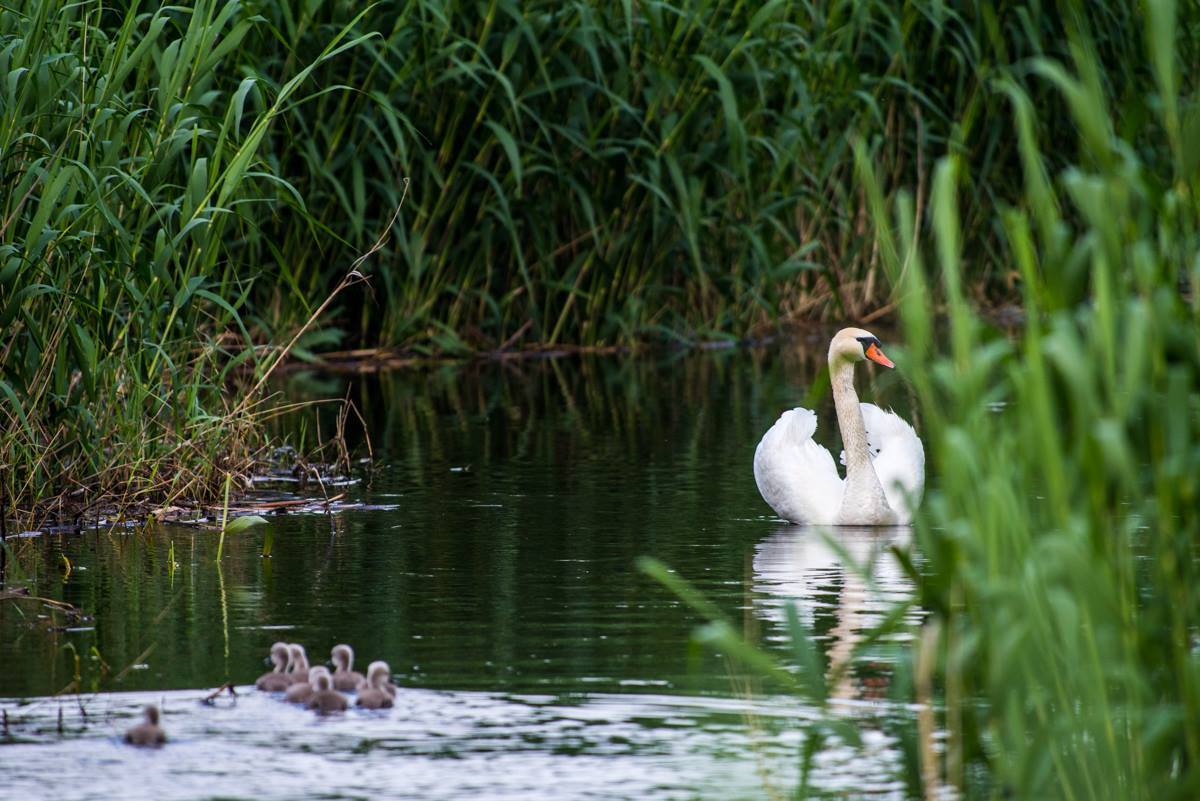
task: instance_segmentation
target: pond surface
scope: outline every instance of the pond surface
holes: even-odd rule
[[[17,797],[106,798],[127,796],[131,780],[155,798],[771,798],[794,793],[805,724],[820,715],[799,698],[733,670],[725,658],[691,640],[700,618],[635,567],[638,556],[656,556],[696,585],[754,641],[792,663],[783,604],[795,599],[829,666],[848,659],[861,634],[912,591],[886,549],[907,546],[906,531],[846,530],[837,549],[819,532],[785,525],[760,501],[750,467],[756,441],[783,409],[815,402],[822,411],[822,442],[840,448],[821,373],[824,339],[780,349],[697,352],[654,358],[550,359],[409,371],[362,378],[294,375],[285,391],[295,398],[351,394],[363,414],[374,456],[336,514],[290,514],[226,539],[220,564],[214,532],[170,525],[9,540],[7,586],[79,607],[87,617],[76,620],[33,600],[0,602],[0,708],[8,718],[0,749],[5,791]],[[813,783],[836,795],[905,798],[903,739],[912,715],[888,701],[894,651],[885,640],[860,653],[831,689],[835,714],[855,722],[862,744],[830,743],[816,759]],[[354,645],[360,670],[373,659],[388,660],[401,691],[395,710],[323,720],[246,687],[261,673],[272,641],[304,642],[313,660],[324,662],[336,642]],[[170,744],[160,752],[143,753],[119,744],[146,702],[162,703]],[[902,377],[863,366],[857,378],[862,396],[907,414],[909,403]],[[332,409],[315,421],[287,423],[308,441],[336,426]],[[240,694],[206,707],[199,699],[229,680]],[[319,486],[283,491],[320,498]]]

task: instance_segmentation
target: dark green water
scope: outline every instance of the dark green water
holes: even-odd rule
[[[399,685],[458,708],[467,699],[552,699],[584,708],[620,709],[607,723],[651,730],[666,740],[649,749],[713,750],[729,757],[727,769],[746,777],[746,794],[761,791],[744,727],[725,718],[774,716],[774,712],[721,709],[720,703],[746,703],[744,682],[731,682],[727,661],[690,641],[698,618],[634,567],[637,556],[656,556],[690,579],[742,626],[748,638],[784,652],[782,603],[796,598],[830,659],[838,659],[906,586],[886,560],[877,560],[872,590],[814,532],[783,526],[758,497],[750,466],[755,443],[781,410],[803,404],[824,350],[816,344],[810,359],[800,349],[696,353],[656,359],[564,359],[413,371],[366,378],[292,377],[287,392],[294,397],[352,392],[366,421],[375,462],[347,492],[349,507],[333,515],[287,515],[226,540],[224,561],[216,564],[216,534],[178,526],[10,540],[8,585],[72,604],[89,616],[76,622],[31,601],[0,603],[0,698],[45,697],[69,687],[78,667],[83,693],[131,693],[129,705],[106,701],[118,718],[146,695],[252,682],[272,641],[302,641],[316,662],[338,641],[353,644],[361,667],[374,658],[389,661]],[[877,658],[863,661],[836,695],[864,704],[885,694],[890,669]],[[858,375],[863,397],[907,410],[901,377],[863,367]],[[854,559],[866,560],[904,533],[848,532],[844,538]],[[546,747],[532,749],[557,769],[565,747],[551,736]],[[604,797],[639,797],[674,784],[663,779]],[[6,709],[34,729],[46,723],[13,700]],[[826,397],[819,437],[838,452]],[[638,763],[635,754],[614,753],[601,771]],[[708,744],[674,739],[674,718]],[[434,739],[441,709],[421,729]],[[786,744],[789,727],[781,724],[770,741]],[[54,747],[48,736],[20,748]],[[273,540],[271,558],[260,556],[267,535]],[[319,423],[326,433],[333,428],[332,413]],[[708,697],[713,709],[686,699]],[[0,747],[0,763],[16,747]]]

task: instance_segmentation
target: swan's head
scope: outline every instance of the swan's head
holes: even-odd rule
[[[160,714],[158,707],[151,705],[147,705],[144,710],[144,715],[146,723],[155,726],[159,724]]]
[[[309,668],[306,652],[303,646],[297,643],[293,643],[288,646],[289,659],[289,663],[294,670],[305,670]]]
[[[331,658],[337,670],[342,671],[350,671],[353,661],[353,651],[350,645],[344,644],[335,645],[331,652]]]
[[[309,675],[309,682],[315,691],[322,691],[331,690],[333,686],[332,677],[328,669],[323,666],[316,666],[311,669]]]
[[[383,689],[389,680],[391,675],[390,667],[385,661],[374,661],[369,665],[367,675],[367,683],[372,687]]]
[[[272,645],[270,652],[270,660],[278,669],[282,670],[288,662],[289,656],[289,647],[287,643],[281,642],[277,642]]]
[[[846,328],[839,331],[833,338],[830,344],[828,359],[831,365],[841,362],[856,362],[868,359],[888,368],[894,368],[893,362],[884,355],[879,339],[868,331],[858,328]]]

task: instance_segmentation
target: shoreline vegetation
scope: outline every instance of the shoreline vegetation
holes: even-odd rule
[[[1054,88],[1030,75],[1030,58],[1070,59],[1070,31],[1093,24],[1110,95],[1150,113],[1137,12],[1064,3],[1041,15],[1039,2],[981,3],[957,13],[936,2],[840,1],[823,7],[726,3],[610,5],[412,2],[355,8],[323,3],[298,13],[287,3],[200,2],[187,6],[22,3],[0,9],[0,75],[6,76],[0,124],[0,444],[0,513],[14,522],[79,516],[98,503],[145,509],[183,498],[204,502],[218,497],[227,475],[248,476],[266,449],[261,399],[244,402],[242,381],[253,383],[365,251],[365,282],[342,293],[288,351],[311,362],[325,352],[379,347],[423,357],[544,348],[614,349],[763,338],[792,322],[868,321],[895,311],[899,299],[872,227],[872,201],[855,171],[854,144],[866,150],[885,198],[907,188],[915,197],[914,231],[925,237],[930,170],[946,152],[965,160],[960,212],[973,256],[966,292],[980,306],[1020,303],[1020,283],[991,217],[993,205],[1020,198],[1019,161],[1001,80],[1017,81],[1039,111],[1037,138],[1054,144],[1050,170],[1073,162],[1076,135]]]

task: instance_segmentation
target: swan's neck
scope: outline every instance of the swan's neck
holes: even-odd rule
[[[846,459],[846,482],[839,514],[839,522],[874,524],[882,521],[877,518],[891,513],[872,462],[867,435],[858,397],[853,385],[854,362],[839,359],[830,363],[833,396]]]
[[[870,461],[869,446],[859,400],[853,384],[854,370],[853,362],[839,360],[831,366],[831,381],[836,412],[846,458],[847,478],[867,470],[874,476],[874,471]]]

